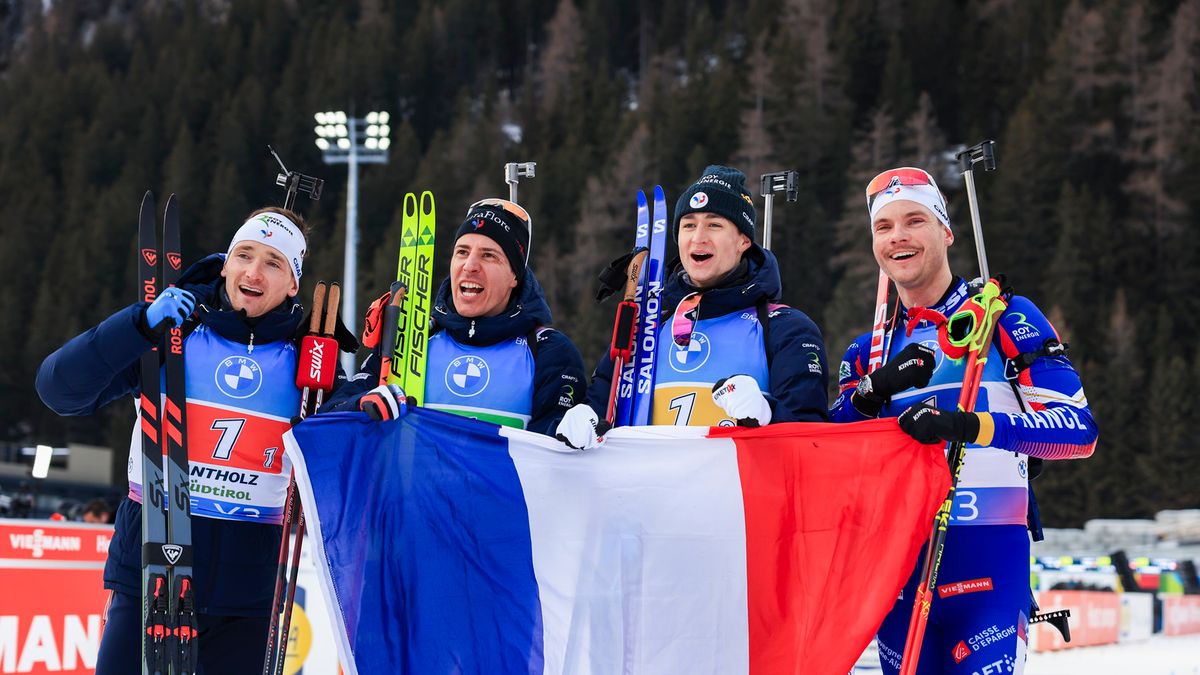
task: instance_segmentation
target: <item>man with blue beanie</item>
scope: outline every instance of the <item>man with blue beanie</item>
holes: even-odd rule
[[[742,171],[713,164],[680,197],[675,207],[672,234],[678,244],[680,257],[669,265],[660,305],[664,312],[660,327],[651,424],[699,426],[759,426],[775,422],[826,421],[827,391],[826,359],[822,336],[814,322],[799,310],[778,303],[783,289],[775,255],[754,243],[756,210]],[[595,368],[586,403],[568,410],[556,432],[572,448],[589,448],[597,445],[596,423],[607,406],[613,364],[607,354]]]

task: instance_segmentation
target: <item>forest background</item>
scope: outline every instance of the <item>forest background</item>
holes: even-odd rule
[[[532,262],[561,327],[576,341],[590,367],[606,345],[613,307],[592,303],[596,271],[633,244],[634,191],[662,183],[671,203],[707,163],[732,163],[756,180],[762,172],[795,168],[802,178],[798,203],[776,202],[772,247],[781,260],[786,302],[805,311],[822,327],[832,363],[871,320],[875,275],[862,189],[878,169],[913,164],[934,170],[950,199],[957,237],[952,260],[959,273],[977,274],[966,201],[951,153],[986,138],[995,138],[999,168],[976,178],[990,265],[1048,312],[1070,349],[1102,432],[1095,456],[1085,461],[1052,463],[1035,483],[1047,525],[1075,527],[1088,518],[1149,516],[1158,509],[1200,507],[1195,411],[1200,403],[1200,245],[1200,1],[1057,0],[665,0],[655,3],[614,0],[415,1],[231,0],[0,0],[0,329],[0,443],[80,441],[113,446],[123,469],[132,409],[120,403],[91,418],[59,419],[40,403],[32,385],[37,366],[49,351],[135,298],[136,209],[144,190],[182,199],[185,261],[218,251],[252,208],[282,201],[268,142],[297,170],[327,179],[325,195],[303,210],[314,227],[302,296],[315,280],[341,278],[346,169],[321,164],[312,113],[333,109],[392,112],[390,163],[361,171],[359,305],[378,295],[394,277],[403,192],[430,188],[438,197],[442,252],[467,205],[484,196],[507,196],[501,166],[509,161],[537,161],[537,177],[520,188],[535,225]]]

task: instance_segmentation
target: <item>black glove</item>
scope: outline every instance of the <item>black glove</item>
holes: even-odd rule
[[[863,376],[850,400],[859,412],[869,417],[876,417],[885,403],[894,395],[911,388],[927,386],[931,378],[936,364],[936,355],[933,349],[918,343],[912,343],[907,346],[892,360],[868,375]]]
[[[940,409],[921,402],[905,410],[898,418],[899,425],[903,431],[921,443],[930,444],[941,442],[952,442],[972,443],[977,440],[980,430],[980,420],[978,414]]]
[[[363,395],[359,401],[359,409],[367,414],[373,421],[390,421],[402,416],[413,401],[408,397],[398,385],[379,385]]]

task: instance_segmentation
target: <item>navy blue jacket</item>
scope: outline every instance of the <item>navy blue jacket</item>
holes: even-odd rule
[[[458,314],[453,304],[449,278],[444,280],[438,290],[431,313],[431,332],[444,331],[462,345],[483,347],[518,337],[531,337],[530,346],[534,359],[534,376],[531,418],[526,428],[537,433],[552,435],[566,410],[581,401],[586,377],[581,355],[568,337],[555,329],[545,329],[552,321],[551,313],[541,288],[531,270],[527,270],[524,281],[517,287],[504,312],[492,317],[468,318]],[[357,409],[358,398],[377,384],[379,369],[378,347],[364,362],[352,383],[333,396],[321,412]]]
[[[36,388],[44,403],[60,415],[90,415],[103,406],[126,395],[140,395],[140,356],[155,345],[139,326],[146,303],[136,303],[117,312],[98,325],[75,337],[45,359],[37,373]],[[275,525],[192,518],[195,597],[199,614],[265,616],[270,612],[282,527]],[[216,254],[199,261],[182,274],[178,286],[195,294],[198,308],[184,328],[186,333],[199,321],[229,340],[244,344],[260,344],[293,339],[303,319],[303,308],[295,298],[289,298],[279,308],[252,322],[230,308],[223,298],[223,279],[219,275],[224,256]],[[134,596],[141,596],[141,504],[125,498],[119,506],[104,575],[105,587]]]
[[[806,421],[827,422],[828,392],[828,370],[823,338],[816,324],[800,310],[785,306],[772,306],[769,315],[765,351],[769,364],[770,390],[763,393],[772,408],[772,423]],[[756,309],[760,302],[777,303],[781,296],[781,282],[777,260],[771,252],[753,244],[743,255],[743,260],[720,287],[704,290],[699,307],[700,316],[710,318]],[[680,261],[676,260],[670,266],[662,294],[659,327],[664,326],[681,300],[690,293],[700,290],[690,284]],[[606,415],[614,362],[606,353],[594,369],[586,400],[601,420]],[[817,352],[821,373],[811,372],[805,354]],[[716,350],[733,347],[717,345]]]

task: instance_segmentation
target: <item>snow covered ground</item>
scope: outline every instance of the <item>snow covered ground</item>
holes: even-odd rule
[[[1140,675],[1200,675],[1200,635],[1170,637],[1155,635],[1148,641],[1064,650],[1060,652],[1034,653],[1029,656],[1024,675],[1081,675],[1085,674]]]
[[[1157,635],[1146,641],[1066,650],[1059,652],[1033,653],[1029,655],[1024,672],[1025,675],[1200,675],[1200,635],[1169,637]],[[868,675],[879,672],[872,648],[870,656],[865,654],[854,671],[855,675]]]

